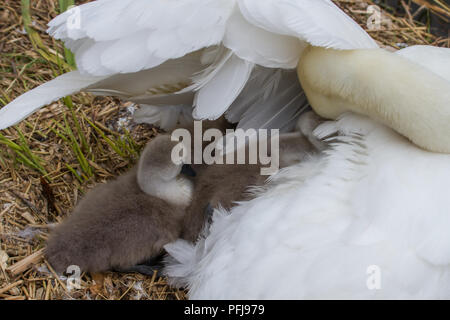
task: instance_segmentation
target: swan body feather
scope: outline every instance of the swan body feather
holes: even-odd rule
[[[450,223],[450,200],[447,192],[450,187],[450,155],[431,153],[418,148],[393,130],[364,116],[350,113],[317,128],[315,134],[322,137],[339,134],[325,154],[279,172],[257,198],[233,208],[229,214],[221,210],[216,210],[210,230],[193,246],[180,240],[165,247],[173,259],[166,271],[173,283],[188,287],[190,299],[448,299],[450,295],[450,239],[447,231]],[[368,285],[374,265],[380,272],[380,288],[372,288]]]

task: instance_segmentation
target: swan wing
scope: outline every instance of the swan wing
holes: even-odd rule
[[[162,106],[148,105],[141,105],[141,108],[135,111],[133,116],[135,123],[146,123],[153,124],[158,126],[162,129],[168,131],[175,129],[178,124],[187,126],[191,124],[193,120],[192,115],[192,110],[191,105],[166,105]]]
[[[104,77],[99,85],[89,82],[80,89],[101,95],[114,95],[132,101],[149,105],[185,105],[193,101],[195,119],[214,119],[220,117],[241,94],[255,65],[273,68],[291,69],[295,67],[305,47],[309,44],[342,49],[376,46],[367,34],[352,20],[329,0],[280,0],[239,0],[237,5],[235,0],[179,0],[175,1],[159,0],[98,0],[75,7],[52,20],[49,24],[48,32],[57,39],[61,39],[74,52],[80,74]],[[253,117],[253,124],[261,123],[267,126],[285,122],[286,116],[271,107],[275,114],[263,113],[257,108],[252,108],[241,125]],[[45,88],[52,92],[49,96],[62,96],[58,88],[51,89],[53,82]],[[46,101],[37,99],[30,110],[35,110]],[[7,105],[5,113],[12,109]],[[18,103],[13,102],[16,107],[21,107]],[[82,86],[74,83],[74,88]],[[174,97],[173,92],[180,94]]]
[[[226,30],[223,41],[223,45],[231,50],[240,58],[265,67],[272,68],[292,69],[296,67],[299,59],[303,50],[307,44],[296,37],[276,33],[276,29],[266,30],[259,27],[253,24],[246,19],[238,8],[236,8],[228,21]]]
[[[104,79],[104,77],[85,75],[80,74],[78,71],[73,71],[62,75],[31,90],[22,95],[4,107],[0,109],[0,129],[4,129],[17,123],[31,114],[41,107],[43,105],[49,104],[61,98],[78,92]]]
[[[228,21],[223,41],[223,45],[229,49],[239,58],[257,65],[272,68],[292,69],[296,66],[305,48],[310,45],[339,49],[377,48],[375,41],[354,21],[329,0],[238,0],[238,5],[234,10]],[[197,113],[195,117],[214,119],[219,116],[231,106],[232,99],[216,100],[215,104],[209,103],[217,97],[217,87],[223,87],[224,92],[234,92],[243,86],[234,86],[233,79],[220,78],[221,85],[208,86],[201,89],[197,95],[201,95],[203,99],[197,99],[196,110],[205,110],[201,114]],[[254,107],[246,113],[247,118],[242,120],[242,128],[251,125],[264,124],[269,127],[279,123],[286,123],[285,119],[294,114],[281,112],[275,108],[260,108]],[[246,69],[238,68],[236,64],[234,73],[227,73],[234,76],[237,72],[241,72],[240,79],[247,77]],[[232,94],[233,99],[240,95]],[[254,88],[256,92],[262,88]],[[291,107],[283,110],[293,110]],[[250,117],[255,120],[249,122]],[[253,128],[262,128],[257,125]]]
[[[79,72],[95,75],[111,75],[117,73],[129,73],[151,68],[159,65],[167,60],[179,58],[191,52],[220,43],[223,38],[227,20],[234,6],[234,0],[180,0],[176,1],[156,0],[98,0],[74,8],[58,16],[50,22],[48,31],[54,38],[63,40],[68,47],[74,52]]]
[[[213,120],[218,118],[226,111],[243,89],[249,78],[254,65],[247,61],[241,59],[234,55],[233,54],[219,71],[196,95],[194,102],[195,109],[193,115],[195,119],[208,119]]]
[[[296,73],[289,70],[271,69],[259,67],[253,73],[242,93],[233,103],[228,110],[226,114],[226,119],[233,123],[238,123],[237,127],[246,130],[251,128],[268,129],[280,129],[280,132],[288,132],[294,127],[299,115],[309,106],[305,95],[299,83]]]
[[[308,102],[299,82],[295,71],[277,69],[265,68],[258,66],[253,71],[247,83],[242,92],[233,102],[225,114],[226,119],[232,123],[237,123],[237,129],[241,129],[246,132],[250,133],[249,129],[278,129],[282,133],[291,131],[295,126],[300,115],[309,108]],[[236,136],[234,132],[227,134],[224,138],[217,141],[218,145],[218,149],[222,152],[230,152],[235,149],[229,149],[223,150],[220,146],[228,141],[232,141]],[[244,144],[244,140],[237,140]],[[243,146],[238,144],[238,148]]]
[[[336,49],[345,49],[378,48],[377,44],[361,27],[330,0],[238,0],[240,10],[248,22],[260,28],[275,33],[295,37],[312,45]]]
[[[0,129],[6,128],[17,123],[42,107],[63,97],[83,91],[89,92],[99,95],[110,95],[115,96],[138,103],[161,105],[178,105],[191,104],[195,96],[191,93],[187,93],[176,95],[170,93],[179,91],[192,83],[191,74],[202,71],[204,67],[201,62],[201,54],[196,53],[179,59],[170,60],[155,68],[127,74],[117,74],[110,76],[93,76],[75,71],[64,74],[27,92],[0,109]]]

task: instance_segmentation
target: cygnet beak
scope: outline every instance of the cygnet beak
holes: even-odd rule
[[[195,177],[196,175],[196,173],[191,166],[192,165],[187,164],[184,164],[181,169],[181,172],[179,173],[186,175],[186,176]]]

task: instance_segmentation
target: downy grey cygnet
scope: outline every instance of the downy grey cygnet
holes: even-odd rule
[[[207,219],[211,216],[213,209],[219,206],[229,210],[238,202],[252,199],[252,193],[248,191],[250,187],[262,186],[266,181],[268,177],[260,174],[262,165],[258,160],[258,164],[193,164],[191,168],[195,171],[193,199],[184,217],[182,238],[193,243],[198,237]],[[302,114],[298,121],[296,131],[291,133],[279,134],[279,160],[280,169],[299,163],[309,156],[322,151],[325,147],[325,143],[317,139],[313,134],[314,129],[323,122],[322,118],[311,111]],[[245,145],[246,159],[248,159],[249,147]]]
[[[86,194],[74,210],[50,235],[45,252],[47,260],[58,273],[64,272],[69,265],[78,265],[82,271],[99,272],[108,270],[125,271],[135,271],[147,274],[152,273],[153,269],[142,263],[162,254],[164,245],[177,239],[182,231],[182,222],[186,209],[190,205],[193,193],[193,183],[181,173],[183,167],[182,163],[174,164],[171,159],[172,148],[178,143],[171,141],[170,135],[160,135],[148,143],[141,156],[138,164],[127,173],[108,183],[99,185]]]

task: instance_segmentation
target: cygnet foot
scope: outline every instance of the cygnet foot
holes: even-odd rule
[[[161,271],[164,266],[163,264],[163,260],[165,253],[163,253],[159,255],[151,258],[131,267],[124,268],[118,267],[113,268],[113,271],[123,273],[138,273],[149,276],[153,276],[153,275],[155,271],[157,272]]]
[[[160,266],[151,266],[143,264],[139,264],[134,266],[126,268],[115,267],[112,271],[122,273],[138,273],[149,276],[153,276],[155,272],[161,271],[162,267]]]

